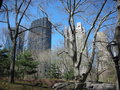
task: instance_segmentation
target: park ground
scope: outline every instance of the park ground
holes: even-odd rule
[[[34,80],[16,80],[14,84],[9,83],[8,80],[9,79],[4,78],[0,78],[0,90],[55,90],[53,89],[52,88],[53,84],[54,84],[58,82],[65,82],[62,80],[52,79],[48,79]]]

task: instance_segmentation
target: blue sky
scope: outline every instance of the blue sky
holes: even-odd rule
[[[63,30],[65,26],[68,26],[67,20],[68,20],[67,14],[65,13],[63,9],[60,8],[62,8],[60,3],[56,1],[56,2],[51,4],[45,3],[43,3],[44,8],[45,6],[44,10],[45,9],[49,16],[50,21],[51,21],[55,24],[61,23],[62,24],[62,28],[59,29]],[[33,15],[33,16],[30,21],[26,21],[25,18],[22,22],[22,24],[25,25],[28,29],[30,26],[30,25],[33,20],[41,18],[45,16],[43,13],[41,13],[37,6],[37,5],[33,7],[30,7],[30,11]],[[62,36],[57,32],[53,29],[52,38],[52,49],[56,48],[57,47],[62,47],[63,45],[63,36]],[[76,17],[75,21],[76,23],[78,22],[82,22],[82,23],[86,30],[88,30],[90,26],[91,25],[86,24],[83,20],[77,17]],[[3,35],[2,32],[2,28],[6,27],[6,25],[1,23],[0,24],[1,28],[0,26],[1,32],[0,30],[1,36]],[[10,20],[13,26],[14,26],[13,24],[14,20],[14,16],[12,15],[11,14]],[[91,10],[96,10],[96,8],[94,7],[92,7],[87,9]],[[109,4],[105,7],[108,7],[113,6]],[[91,19],[89,18],[91,17],[87,16],[88,19]],[[97,7],[99,8],[100,6],[98,5]],[[38,2],[37,4],[39,4]],[[93,18],[92,16],[91,18]],[[1,17],[0,19],[2,19]],[[109,23],[108,21],[107,23]]]
[[[41,10],[38,9],[38,7],[30,7],[30,11],[34,16],[30,18],[30,21],[26,21],[25,19],[22,20],[22,24],[26,26],[28,29],[30,26],[32,21],[33,21],[40,18],[44,17],[45,15],[39,11]],[[59,43],[62,42],[63,42],[63,38],[59,33],[54,30],[53,29],[52,38],[52,49],[53,49],[58,46],[59,47],[60,47],[62,46],[63,45]],[[55,9],[49,9],[49,11],[48,9],[49,15],[51,11],[53,15],[54,14],[55,17],[50,17],[50,21],[51,19],[53,23],[61,22],[65,19],[61,19],[61,15],[59,14],[57,14],[57,10]],[[0,27],[1,25],[0,30],[1,28],[0,32],[1,36],[0,37],[2,38],[3,33],[2,29],[5,28],[7,28],[7,25],[3,23],[0,23]],[[14,28],[14,17],[12,14],[10,17],[11,24]],[[51,5],[50,7],[52,8]],[[2,17],[1,19],[3,20]],[[63,15],[62,17],[64,17]],[[63,23],[65,23],[64,21]]]

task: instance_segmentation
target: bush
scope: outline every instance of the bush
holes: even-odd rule
[[[0,74],[1,76],[5,76],[8,75],[10,66],[10,56],[9,58],[10,54],[9,56],[9,51],[5,49],[1,49],[3,50],[0,50]]]
[[[61,77],[61,73],[60,72],[59,67],[58,67],[54,64],[50,64],[50,67],[49,65],[47,69],[46,67],[46,72],[45,73],[46,77],[50,78],[54,78],[59,79]]]
[[[68,71],[63,74],[63,78],[65,78],[67,80],[73,80],[74,78],[74,73],[73,69],[70,69],[70,71]]]

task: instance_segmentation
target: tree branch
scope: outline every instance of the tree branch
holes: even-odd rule
[[[76,67],[79,68],[79,67],[81,63],[82,56],[84,49],[85,49],[88,38],[91,32],[95,26],[96,23],[104,7],[107,1],[108,0],[105,0],[100,9],[94,21],[93,22],[92,26],[90,27],[92,28],[90,28],[84,43],[83,47],[81,51],[80,56],[78,63]]]
[[[5,23],[7,23],[7,21],[0,21],[0,22]]]
[[[18,25],[21,27],[25,29],[26,30],[24,30],[17,33],[20,34],[24,32],[29,30],[29,31],[35,28],[39,28],[38,27],[49,29],[48,27],[41,26],[37,26],[29,28],[29,29],[21,25]],[[33,32],[32,30],[31,32]]]
[[[19,26],[22,20],[22,19],[24,16],[31,2],[31,0],[29,0],[29,1],[24,11],[23,12],[22,17],[21,15],[20,19],[18,23],[18,27]]]
[[[46,16],[50,22],[57,32],[58,32],[63,36],[65,37],[63,33],[57,28],[57,26],[52,23],[49,19],[48,15],[43,9],[40,5],[39,8]]]

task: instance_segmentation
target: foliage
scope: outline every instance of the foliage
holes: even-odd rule
[[[46,68],[46,72],[45,73],[48,78],[55,78],[59,79],[61,77],[61,73],[58,66],[55,65],[57,64],[51,64],[47,67],[49,68]]]
[[[31,53],[28,51],[24,51],[24,52],[20,54],[17,58],[16,65],[17,69],[17,73],[24,76],[24,74],[28,74],[29,75],[33,74],[37,72],[36,70],[38,63],[38,62],[33,59],[35,58],[33,58]]]
[[[5,49],[1,49],[3,50],[0,50],[0,75],[7,75],[9,71],[10,64],[10,60],[9,55],[10,57],[9,52],[9,51]]]
[[[63,78],[65,78],[67,80],[73,80],[74,78],[74,70],[72,69],[69,70],[71,71],[66,72],[63,74]]]

